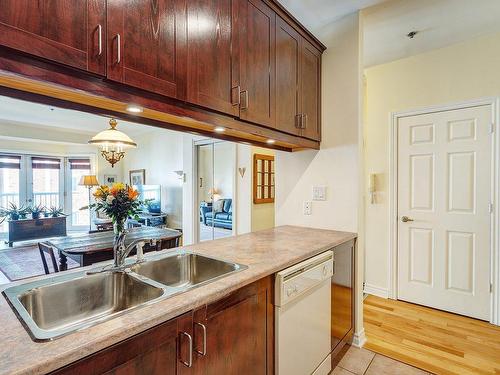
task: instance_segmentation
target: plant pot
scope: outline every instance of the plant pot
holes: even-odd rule
[[[48,218],[49,217],[49,213],[44,213],[44,217]]]
[[[56,214],[52,214],[51,216],[52,218],[56,218],[60,215]]]
[[[19,214],[11,214],[10,216],[10,220],[14,221],[19,220],[20,216]]]
[[[32,219],[39,219],[40,217],[40,213],[32,213]]]

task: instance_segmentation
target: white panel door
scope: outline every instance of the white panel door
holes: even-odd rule
[[[471,108],[446,111],[400,118],[398,124],[398,299],[486,320],[490,317],[490,204],[492,180],[491,171],[491,106],[479,106]]]

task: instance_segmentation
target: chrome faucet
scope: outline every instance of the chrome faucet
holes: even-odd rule
[[[156,244],[156,239],[137,239],[133,241],[125,248],[124,241],[117,241],[113,249],[114,255],[114,268],[123,268],[125,260],[132,250],[137,246],[137,262],[141,262],[143,252],[142,252],[144,245],[148,244],[148,245],[152,246]]]

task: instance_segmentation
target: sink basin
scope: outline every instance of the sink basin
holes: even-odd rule
[[[105,272],[53,283],[59,278],[49,279],[53,281],[45,285],[35,282],[9,288],[4,293],[17,311],[35,340],[43,340],[52,339],[78,329],[115,316],[120,313],[146,303],[162,296],[165,291],[161,288],[151,285],[123,272]]]
[[[247,267],[237,264],[223,261],[193,253],[183,253],[159,259],[138,264],[132,267],[131,271],[145,277],[170,287],[187,289],[196,286],[213,281],[218,278],[243,269]]]
[[[147,261],[133,265],[125,271],[110,271],[102,272],[102,268],[92,270],[90,274],[82,272],[63,274],[10,287],[2,292],[31,336],[36,341],[51,340],[72,332],[112,318],[130,310],[185,291],[247,268],[246,266],[203,256],[195,253],[186,253],[182,252],[149,257]]]

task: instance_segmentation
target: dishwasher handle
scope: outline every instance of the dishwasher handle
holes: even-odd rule
[[[326,281],[330,282],[334,272],[334,268],[333,253],[330,251],[291,267],[276,274],[275,289],[275,306],[282,306],[295,300]]]

